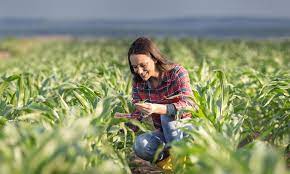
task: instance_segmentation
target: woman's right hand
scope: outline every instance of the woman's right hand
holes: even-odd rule
[[[135,103],[136,109],[142,113],[144,117],[145,114],[147,116],[153,113],[153,108],[151,103]]]

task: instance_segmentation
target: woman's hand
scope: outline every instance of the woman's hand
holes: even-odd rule
[[[147,116],[155,112],[156,108],[155,108],[154,104],[150,103],[135,103],[136,109],[142,113]]]
[[[154,113],[159,114],[165,114],[167,113],[167,109],[166,104],[161,104],[145,103],[135,103],[136,109],[138,110],[146,116],[147,116]]]
[[[163,115],[167,113],[167,109],[166,104],[160,104],[144,103],[135,103],[136,109],[142,113],[146,116],[150,116],[149,115],[154,113],[158,114],[162,114]]]

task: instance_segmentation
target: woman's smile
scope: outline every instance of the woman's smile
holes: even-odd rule
[[[148,74],[148,72],[146,72],[140,75],[142,79],[144,79],[145,80]]]

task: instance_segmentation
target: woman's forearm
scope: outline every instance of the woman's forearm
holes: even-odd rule
[[[153,113],[163,115],[169,115],[171,116],[176,114],[176,109],[174,105],[172,104],[162,104],[146,103],[136,103],[135,105],[137,110],[141,112],[146,115],[147,114],[151,114]]]
[[[177,111],[176,110],[175,106],[172,104],[153,104],[153,113],[164,115],[166,114],[167,115],[171,116],[175,115]]]
[[[166,104],[152,104],[152,107],[153,113],[164,115],[167,114],[167,109]]]

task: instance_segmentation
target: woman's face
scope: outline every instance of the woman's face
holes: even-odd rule
[[[158,72],[156,66],[156,61],[155,61],[150,57],[144,54],[132,54],[131,56],[130,54],[130,59],[131,65],[133,68],[135,73],[139,75],[144,81],[147,81],[150,77],[154,76],[155,78],[157,73],[158,75]]]

